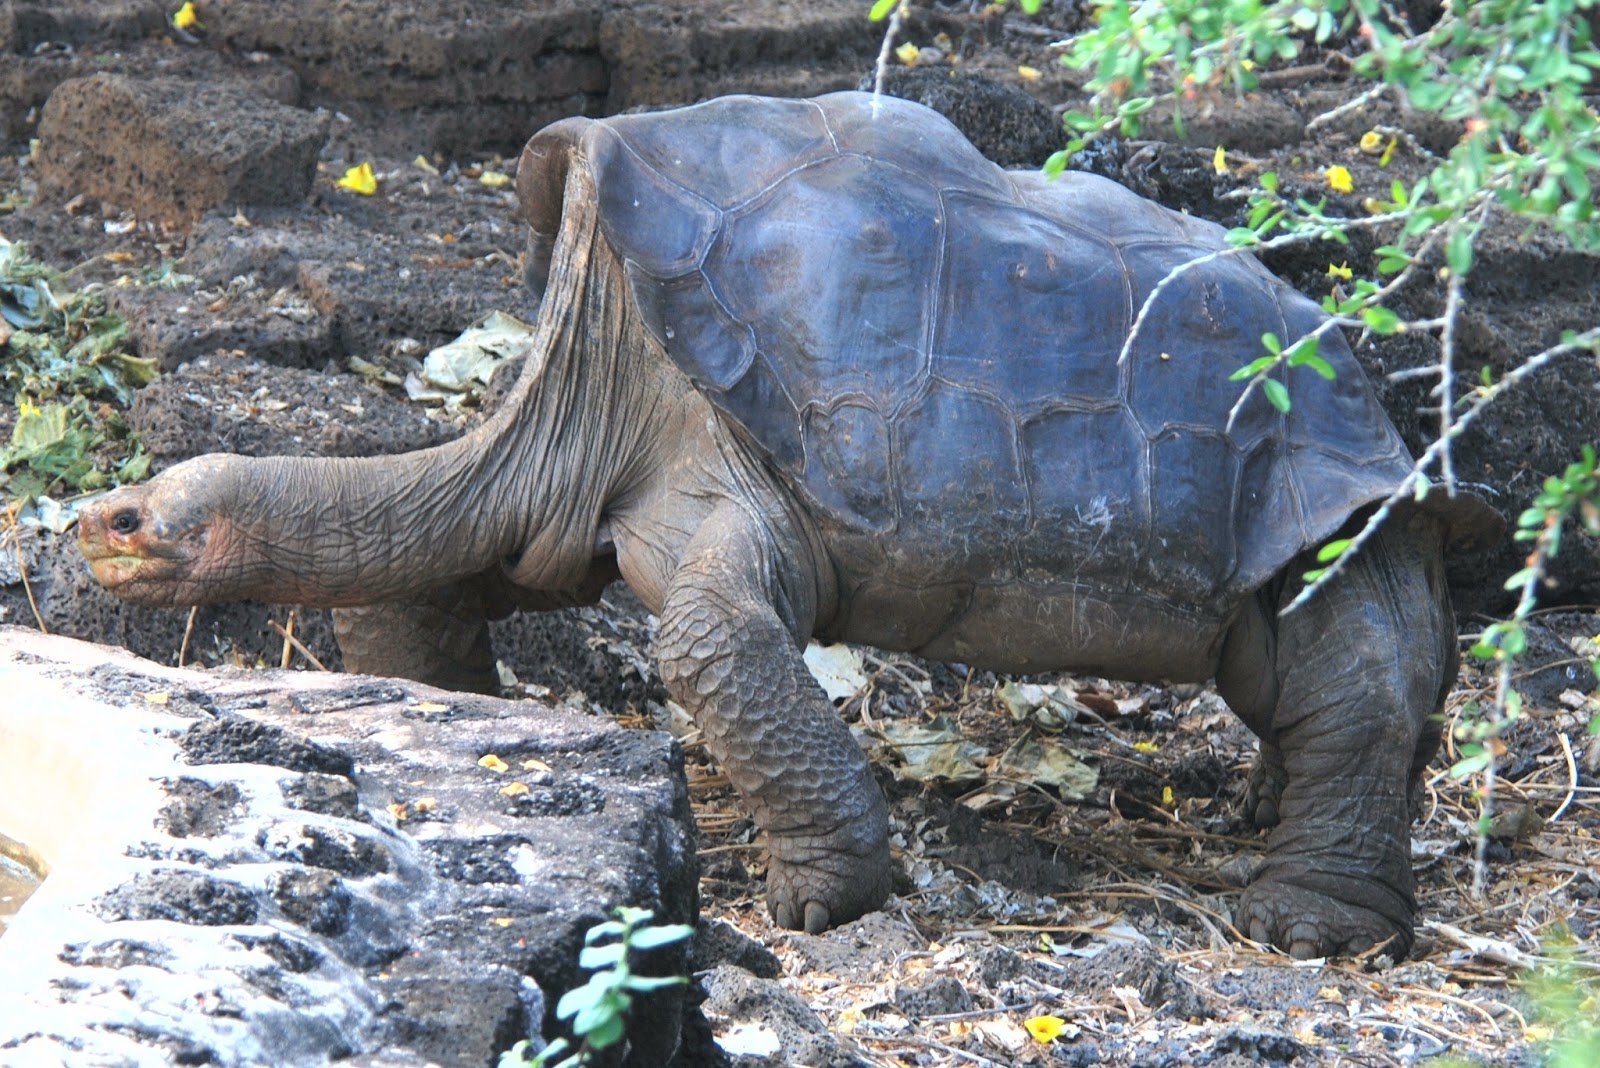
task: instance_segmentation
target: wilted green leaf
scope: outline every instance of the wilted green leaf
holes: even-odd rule
[[[929,782],[940,780],[965,781],[981,779],[984,773],[978,762],[989,755],[984,747],[963,739],[959,731],[947,717],[937,715],[925,725],[886,723],[881,730],[885,738],[900,755],[903,763],[894,769],[897,777]]]
[[[1002,753],[995,765],[994,773],[1001,778],[1057,788],[1064,800],[1082,801],[1093,795],[1098,782],[1098,769],[1085,763],[1070,751],[1054,742],[1029,732]]]

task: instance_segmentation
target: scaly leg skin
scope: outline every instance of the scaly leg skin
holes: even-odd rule
[[[1245,812],[1257,829],[1268,829],[1280,823],[1279,807],[1287,776],[1282,754],[1273,744],[1262,740],[1257,759],[1250,770],[1245,800]]]
[[[1288,603],[1300,585],[1291,581],[1270,609],[1276,636],[1257,651],[1274,682],[1248,693],[1223,693],[1263,739],[1262,779],[1253,795],[1255,818],[1278,816],[1268,838],[1268,854],[1236,909],[1235,924],[1250,938],[1272,944],[1298,958],[1361,953],[1377,947],[1398,961],[1410,950],[1416,908],[1410,859],[1410,782],[1437,742],[1436,716],[1454,673],[1455,637],[1435,525],[1425,515],[1395,516],[1333,582],[1298,610],[1278,619],[1275,610]]]
[[[347,672],[411,679],[445,689],[490,694],[498,693],[499,681],[481,593],[474,579],[432,589],[409,601],[333,610],[334,628]]]
[[[801,652],[814,612],[790,591],[808,587],[809,581],[782,582],[778,575],[787,562],[771,536],[744,510],[729,505],[718,509],[694,537],[668,589],[659,622],[656,651],[668,689],[702,729],[708,749],[717,758],[767,836],[770,855],[767,891],[769,909],[778,926],[815,933],[879,908],[891,890],[887,809],[863,752],[805,667]]]

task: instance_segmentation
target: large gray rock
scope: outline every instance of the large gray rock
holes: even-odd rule
[[[0,627],[0,827],[38,850],[52,871],[0,942],[0,1062],[9,1066],[130,1064],[318,1065],[355,1056],[363,1063],[481,1065],[544,1024],[555,998],[584,979],[575,964],[584,931],[621,904],[652,908],[664,922],[694,922],[697,876],[681,755],[669,738],[558,709],[447,693],[403,682],[303,673],[170,670],[112,649]],[[631,1017],[631,1065],[654,1068],[674,1058],[684,1010],[682,986],[641,999]],[[644,964],[657,973],[683,971],[685,946],[656,951]],[[492,752],[510,767],[501,773],[478,762]]]

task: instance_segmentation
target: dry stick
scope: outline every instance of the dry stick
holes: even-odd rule
[[[1352,539],[1349,548],[1327,567],[1317,583],[1307,585],[1280,614],[1285,614],[1301,606],[1321,583],[1332,579],[1401,501],[1412,495],[1413,489],[1427,468],[1431,467],[1441,453],[1473,423],[1481,412],[1508,389],[1517,386],[1558,358],[1576,352],[1589,350],[1600,343],[1600,326],[1577,335],[1569,342],[1563,342],[1545,349],[1505,375],[1494,385],[1481,390],[1452,425],[1449,438],[1434,441],[1414,463],[1412,471],[1370,517],[1360,532]]]
[[[909,1044],[939,1051],[987,1068],[1008,1068],[1003,1063],[933,1040],[909,1036],[890,1036],[856,1035],[858,1039],[884,1044]]]
[[[314,666],[321,671],[326,672],[330,670],[296,638],[291,635],[285,628],[274,620],[269,620],[269,626],[281,635]]]
[[[889,66],[889,58],[892,53],[892,44],[900,29],[902,14],[905,4],[903,0],[901,4],[897,4],[889,20],[881,49],[876,61],[873,93],[874,114],[876,109],[877,99],[883,95],[887,70]]]
[[[1245,255],[1251,255],[1321,238],[1321,233],[1301,231],[1250,244],[1223,248],[1175,266],[1162,278],[1145,298],[1119,353],[1117,362],[1119,366],[1128,360],[1138,337],[1161,295],[1182,275],[1190,271],[1223,259]],[[1412,214],[1408,209],[1395,212],[1388,212],[1361,219],[1339,219],[1337,224],[1343,229],[1368,229],[1394,222],[1402,222]]]
[[[280,629],[285,639],[282,649],[280,659],[280,669],[286,670],[290,665],[292,656],[294,639],[293,634],[295,623],[295,612],[291,609],[286,618],[286,626]]]
[[[181,668],[185,665],[186,656],[194,630],[199,606],[191,606],[178,654],[177,666]]]
[[[1565,798],[1554,814],[1550,817],[1549,822],[1553,823],[1561,817],[1574,800],[1578,789],[1578,775],[1574,755],[1566,733],[1561,731],[1557,736],[1561,744],[1569,777],[1569,784]]]

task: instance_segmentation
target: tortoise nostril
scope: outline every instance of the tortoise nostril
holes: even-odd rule
[[[132,510],[124,510],[117,513],[112,519],[109,525],[112,531],[120,535],[129,535],[137,532],[140,526],[140,519],[138,513]]]

